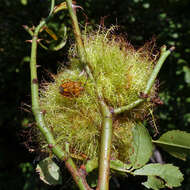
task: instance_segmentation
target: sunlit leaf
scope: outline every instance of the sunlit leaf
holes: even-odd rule
[[[158,140],[154,141],[153,142],[157,144],[157,145],[162,147],[162,148],[173,156],[178,158],[184,160],[186,159],[187,155],[190,155],[190,133],[188,133],[183,131],[175,130],[171,130],[173,131],[169,131],[163,134]]]
[[[93,171],[94,169],[98,168],[98,159],[91,159],[93,160],[88,160],[85,166],[86,172],[89,173]]]
[[[168,188],[176,187],[180,186],[182,181],[183,181],[183,175],[178,168],[179,167],[174,166],[171,164],[147,164],[149,165],[145,165],[143,168],[137,169],[139,170],[134,171],[134,175],[151,176],[155,176],[159,177],[164,180],[165,184],[165,186],[170,187]]]

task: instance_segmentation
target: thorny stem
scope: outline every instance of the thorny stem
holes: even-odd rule
[[[55,0],[51,0],[51,5],[50,9],[49,16],[52,15],[55,5]]]
[[[30,35],[31,36],[33,37],[34,33],[27,25],[23,25],[23,27]],[[49,49],[47,47],[40,42],[38,42],[41,47],[46,50]]]
[[[74,8],[71,0],[66,0],[67,5],[68,9],[72,22],[73,29],[75,37],[77,43],[77,47],[81,63],[84,64],[84,67],[87,73],[91,80],[95,83],[95,81],[92,74],[90,67],[90,63],[86,61],[88,60],[87,59],[86,50],[85,50],[82,38],[80,29],[78,24],[78,20],[76,15],[76,11],[75,8]]]
[[[80,29],[78,24],[78,20],[76,15],[76,11],[74,7],[73,8],[72,0],[66,0],[68,9],[72,22],[72,24],[74,32],[75,38],[77,43],[79,55],[82,63],[86,63],[86,53],[82,39]]]
[[[160,57],[150,77],[150,79],[149,79],[145,90],[144,93],[147,94],[149,93],[152,87],[159,72],[163,64],[168,56],[170,55],[171,51],[173,51],[174,48],[173,47],[168,50],[167,50],[165,45],[161,47],[161,52]]]
[[[103,121],[102,123],[101,142],[100,146],[99,163],[99,170],[98,185],[97,189],[100,190],[108,190],[109,188],[109,181],[110,161],[111,150],[112,132],[112,115],[109,109],[109,108],[104,101],[103,98],[102,92],[98,90],[95,79],[94,79],[90,65],[91,64],[87,61],[87,57],[85,48],[82,39],[80,30],[77,19],[76,12],[73,7],[72,4],[71,0],[66,0],[68,9],[69,9],[69,13],[73,24],[73,28],[78,48],[79,56],[80,56],[80,60],[84,65],[84,67],[91,80],[93,81],[95,87],[102,114]]]
[[[56,144],[53,136],[51,132],[48,127],[47,128],[44,119],[43,112],[40,108],[39,101],[39,89],[37,73],[37,65],[36,60],[37,50],[37,46],[38,34],[41,28],[45,25],[47,21],[52,15],[49,15],[46,20],[41,21],[39,25],[35,28],[35,30],[33,34],[31,52],[30,68],[31,74],[31,91],[32,105],[32,109],[36,122],[37,126],[41,132],[44,136],[48,144],[48,146],[52,151],[60,160],[64,160],[66,166],[70,172],[79,188],[79,189],[84,190],[90,190],[90,189],[85,179],[80,173],[77,168],[75,164],[69,155],[65,152],[57,145]],[[51,5],[55,2],[52,0],[52,4]]]
[[[150,77],[148,81],[145,89],[143,93],[146,94],[148,94],[151,90],[152,87],[159,72],[162,66],[166,59],[174,49],[174,47],[172,47],[168,50],[166,50],[166,46],[165,45],[161,47],[161,50],[160,57]],[[128,105],[124,106],[114,109],[114,113],[117,114],[119,114],[123,112],[128,111],[132,109],[137,106],[144,101],[146,100],[140,98]]]

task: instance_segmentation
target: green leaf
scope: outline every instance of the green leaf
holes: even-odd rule
[[[180,159],[185,160],[186,160],[187,155],[190,155],[190,133],[184,132],[185,131],[175,130],[171,130],[173,131],[169,131],[163,134],[158,140],[152,142],[154,142],[155,143],[173,156]]]
[[[110,163],[110,168],[117,171],[122,172],[129,172],[127,171],[131,168],[131,164],[126,164],[119,160],[111,160]]]
[[[98,168],[98,160],[96,157],[95,159],[89,160],[87,162],[85,166],[86,172],[89,173],[93,171],[94,169]]]
[[[183,181],[183,174],[179,171],[178,167],[174,166],[171,164],[147,164],[149,165],[145,165],[143,168],[137,169],[139,170],[134,171],[134,175],[152,176],[156,176],[161,178],[165,181],[165,185],[170,188],[175,187],[176,187],[180,186],[182,181]]]
[[[185,67],[184,65],[183,70],[185,74],[184,79],[185,77],[185,82],[189,84],[190,82],[190,68],[186,66]]]
[[[40,179],[44,182],[49,185],[55,185],[62,184],[62,181],[60,169],[55,162],[53,162],[51,158],[47,157],[49,158],[43,159],[45,160],[40,161],[36,168],[37,173],[39,173],[40,177]]]
[[[30,57],[29,56],[25,56],[25,58],[24,56],[21,62],[21,64],[25,63],[26,62],[30,62]]]
[[[153,148],[152,140],[146,128],[140,123],[138,123],[133,129],[132,134],[133,132],[133,139],[131,147],[129,151],[130,153],[129,157],[129,161],[134,168],[139,168],[145,165],[149,160],[152,154]]]
[[[55,7],[53,11],[54,14],[62,10],[63,10],[67,9],[67,5],[66,2],[63,2],[58,5],[56,6]]]
[[[61,37],[60,35],[61,41],[59,43],[52,47],[50,47],[51,50],[56,51],[60,50],[61,49],[66,45],[67,39],[67,27],[63,25],[62,24],[61,30],[60,30],[62,34]]]
[[[27,5],[28,3],[28,1],[26,0],[20,0],[21,4],[23,5]]]
[[[156,190],[158,190],[165,187],[164,182],[164,181],[154,176],[148,176],[148,180],[146,182],[142,183],[146,188],[151,189],[149,188]]]
[[[128,172],[128,171],[131,167],[130,163],[129,165],[124,163],[119,160],[111,160],[110,163],[110,168],[117,171],[122,172]],[[89,173],[93,171],[94,169],[98,168],[98,159],[91,159],[93,160],[88,160],[85,166],[86,172]]]

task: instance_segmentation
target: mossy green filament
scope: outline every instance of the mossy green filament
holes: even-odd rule
[[[83,36],[84,44],[86,51],[87,60],[92,68],[94,78],[97,86],[95,87],[93,82],[84,71],[83,67],[77,59],[77,50],[74,45],[70,51],[70,60],[71,64],[70,68],[65,69],[63,68],[55,78],[55,82],[44,85],[44,87],[41,91],[41,99],[40,97],[41,107],[46,110],[45,119],[46,123],[52,130],[56,140],[56,144],[60,145],[64,149],[66,141],[70,144],[70,152],[73,154],[79,155],[83,154],[90,159],[98,157],[102,122],[102,117],[97,95],[96,88],[103,94],[103,99],[109,107],[115,108],[129,104],[140,98],[139,94],[145,90],[147,82],[153,70],[154,66],[153,62],[150,57],[150,53],[146,50],[142,48],[138,51],[134,50],[134,48],[119,37],[111,35],[108,32],[105,31]],[[135,123],[135,120],[148,111],[148,108],[153,105],[149,102],[145,102],[129,112],[128,119],[125,114],[114,119],[113,124],[113,136],[111,157],[117,159],[124,161],[127,161],[128,155],[128,148],[130,147],[131,139],[131,130]],[[84,89],[79,96],[67,97],[59,93],[59,86],[65,81],[69,81],[80,82],[80,83]],[[154,95],[154,87],[150,93]]]

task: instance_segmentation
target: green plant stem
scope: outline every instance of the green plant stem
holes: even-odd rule
[[[37,50],[37,46],[38,34],[41,28],[44,26],[48,19],[51,15],[45,20],[41,21],[39,25],[36,28],[33,34],[31,52],[30,68],[31,74],[31,87],[32,105],[32,109],[36,122],[37,126],[45,138],[48,144],[48,146],[56,156],[60,159],[65,161],[65,164],[70,172],[79,188],[79,189],[84,190],[90,190],[90,188],[86,182],[85,178],[81,175],[72,159],[68,155],[68,154],[61,149],[58,145],[56,145],[54,138],[51,132],[48,127],[47,128],[44,119],[43,111],[40,109],[39,100],[39,89],[37,73],[37,65],[36,60]]]
[[[80,30],[78,23],[78,18],[77,20],[76,11],[74,7],[73,9],[72,1],[70,0],[66,0],[67,5],[70,17],[71,17],[72,23],[73,28],[75,37],[77,44],[77,48],[79,55],[81,63],[83,64],[86,71],[91,80],[95,83],[95,80],[94,79],[90,68],[91,68],[90,64],[87,60],[86,50],[85,49],[82,38]]]
[[[148,94],[151,90],[152,87],[159,72],[162,66],[166,59],[174,49],[174,47],[172,47],[168,50],[166,50],[166,46],[162,46],[161,49],[161,51],[159,59],[150,77],[148,81],[145,89],[143,93],[146,94]],[[139,105],[141,103],[147,99],[145,99],[140,98],[128,105],[124,106],[114,109],[114,113],[117,114],[119,114],[123,112],[128,111]]]
[[[101,136],[100,152],[99,159],[99,172],[98,181],[98,185],[97,189],[100,190],[108,190],[109,188],[109,182],[110,164],[111,147],[112,139],[112,115],[108,107],[104,102],[100,100],[102,114],[103,118]]]
[[[39,90],[38,84],[37,73],[36,64],[36,60],[37,42],[37,37],[38,36],[34,35],[32,41],[31,58],[30,64],[31,76],[31,87],[32,105],[32,110],[34,114],[37,124],[38,127],[45,137],[47,139],[48,143],[52,143],[55,144],[53,137],[49,131],[45,126],[45,124],[43,118],[43,114],[39,107],[39,101],[38,88]]]
[[[50,9],[49,16],[52,15],[55,5],[55,0],[51,0],[51,5]]]
[[[66,0],[70,16],[73,24],[73,28],[75,37],[77,44],[77,48],[78,50],[81,63],[84,64],[84,67],[88,75],[93,82],[96,89],[96,91],[102,114],[103,121],[102,123],[101,142],[100,146],[99,165],[99,170],[98,185],[97,189],[102,190],[108,190],[109,188],[109,181],[110,161],[111,150],[112,132],[112,115],[108,107],[103,100],[103,96],[101,91],[98,90],[95,79],[94,78],[92,73],[93,73],[89,62],[87,61],[87,57],[85,48],[82,39],[80,30],[77,19],[76,12],[73,7],[72,4],[71,0]]]
[[[49,128],[46,127],[43,116],[43,112],[40,108],[39,103],[39,95],[38,91],[39,87],[38,88],[37,74],[36,63],[37,43],[37,35],[34,35],[32,41],[31,59],[30,63],[31,75],[31,85],[32,105],[32,110],[34,114],[37,125],[39,129],[44,136],[46,140],[49,145],[50,149],[52,149],[53,152],[59,159],[64,160],[67,167],[74,179],[80,190],[86,190],[90,189],[87,184],[85,180],[80,174],[77,169],[73,161],[70,157],[68,158],[67,159],[67,154],[58,146],[56,144],[53,136],[49,129]],[[37,34],[36,30],[35,33],[36,34]]]
[[[23,26],[23,27],[30,35],[31,36],[33,37],[34,33],[33,32],[28,26],[24,25]],[[39,44],[43,49],[47,50],[48,48],[40,42],[39,43]]]
[[[160,57],[150,77],[146,86],[146,88],[144,92],[146,94],[148,94],[150,91],[160,70],[167,57],[170,55],[171,51],[172,50],[166,50],[166,46],[162,46],[161,48],[161,52]]]
[[[79,55],[82,63],[86,63],[86,53],[82,39],[80,29],[78,24],[78,20],[77,18],[75,9],[73,8],[72,1],[70,0],[66,0],[67,5],[68,9],[72,22],[72,24],[74,32],[75,37],[77,44]]]
[[[23,25],[23,28],[31,35],[29,36],[33,36],[33,32],[27,25]]]

